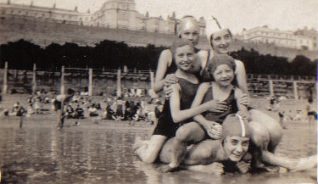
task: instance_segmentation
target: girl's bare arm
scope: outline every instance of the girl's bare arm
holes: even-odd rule
[[[171,51],[167,49],[168,50],[163,50],[160,55],[156,72],[154,87],[154,91],[157,92],[161,91],[163,89],[165,81],[164,78],[166,74],[167,70],[170,65],[172,60],[172,56]]]
[[[235,60],[236,70],[235,68],[235,73],[238,86],[244,93],[248,94],[247,78],[246,73],[245,67],[243,62],[239,60]]]
[[[171,115],[174,122],[177,123],[181,121],[185,120],[206,111],[215,105],[211,102],[207,102],[198,106],[194,107],[189,108],[191,109],[180,110],[180,88],[178,84],[175,84],[171,86],[173,90],[173,91],[170,97],[170,105]]]

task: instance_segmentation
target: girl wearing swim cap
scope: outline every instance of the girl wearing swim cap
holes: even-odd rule
[[[224,173],[226,171],[233,172],[237,171],[241,173],[246,173],[252,169],[253,169],[251,163],[253,159],[253,149],[250,149],[252,143],[250,137],[252,136],[251,131],[250,123],[247,123],[239,114],[230,114],[224,119],[221,139],[215,140],[207,139],[187,149],[180,149],[181,155],[183,156],[183,160],[181,164],[181,168],[196,171],[219,175]],[[317,167],[317,155],[310,156],[305,158],[293,159],[276,155],[270,152],[263,150],[262,153],[258,155],[261,162],[285,168],[291,171],[302,171],[311,169]],[[160,154],[160,160],[165,163],[171,163],[171,146],[174,144],[168,143],[174,141],[175,138],[172,138],[164,145]]]
[[[176,83],[178,79],[173,75],[177,68],[175,64],[172,61],[173,55],[170,49],[167,49],[162,51],[159,57],[156,73],[154,87],[154,92],[158,92],[162,90],[166,85],[165,92],[167,94],[171,94],[172,90],[169,86]],[[184,39],[190,41],[194,46],[194,47],[198,44],[200,35],[200,29],[199,22],[192,16],[186,16],[182,18],[178,28],[177,33],[178,38]],[[202,60],[202,58],[206,59],[205,55],[208,52],[195,48],[195,61],[190,71],[192,73],[196,75],[200,80],[201,76],[201,73],[205,67],[206,61]]]

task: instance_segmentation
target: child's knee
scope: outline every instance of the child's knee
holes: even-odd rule
[[[182,126],[181,127],[180,126],[176,132],[176,136],[175,136],[178,141],[185,141],[188,137],[190,134],[190,129],[188,127]]]
[[[205,135],[205,133],[203,129],[196,123],[194,122],[190,122],[192,123],[189,123],[180,127],[177,131],[175,136],[178,141],[183,142],[197,142],[203,139]]]
[[[189,141],[192,139],[193,131],[191,127],[189,126],[182,126],[179,128],[178,129],[176,133],[176,136],[175,136],[177,140],[182,142]]]
[[[142,154],[141,152],[140,155],[139,155],[142,161],[146,163],[154,163],[158,156],[160,150],[155,149],[155,150],[144,149]]]

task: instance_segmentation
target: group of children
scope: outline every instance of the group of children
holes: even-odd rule
[[[133,147],[138,157],[144,162],[152,163],[158,160],[167,164],[161,167],[162,171],[166,172],[175,170],[181,167],[192,170],[209,171],[216,173],[223,173],[223,166],[220,162],[231,162],[233,166],[243,173],[247,172],[251,161],[254,168],[265,168],[264,163],[283,167],[294,170],[314,167],[317,163],[315,155],[304,160],[293,161],[286,158],[281,158],[274,154],[275,149],[282,137],[282,131],[279,123],[267,115],[255,109],[249,107],[246,80],[246,75],[243,63],[227,55],[232,38],[230,30],[221,28],[216,19],[208,21],[206,31],[211,48],[209,51],[198,50],[194,46],[198,43],[199,33],[198,23],[191,15],[183,18],[180,24],[179,36],[170,49],[164,50],[160,56],[156,76],[154,90],[158,92],[163,89],[165,93],[166,99],[163,110],[160,115],[158,122],[149,140],[142,140],[137,137]],[[248,157],[248,151],[252,156]]]

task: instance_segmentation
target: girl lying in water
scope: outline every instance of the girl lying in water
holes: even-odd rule
[[[257,169],[251,164],[253,160],[254,145],[251,141],[251,133],[249,124],[245,122],[241,116],[237,114],[230,114],[225,119],[223,123],[222,138],[217,140],[207,139],[199,143],[187,148],[183,147],[179,147],[179,151],[183,158],[181,167],[189,170],[217,174],[223,174],[225,170],[232,171],[238,171],[242,173],[246,173],[252,169]],[[262,154],[260,154],[258,159],[267,164],[286,168],[291,171],[300,171],[315,168],[317,165],[317,155],[299,159],[291,159],[275,155],[272,153],[262,149]],[[170,163],[172,158],[173,142],[175,138],[171,138],[166,143],[160,153],[160,161],[166,163]],[[163,166],[162,168],[165,172],[167,166]]]

